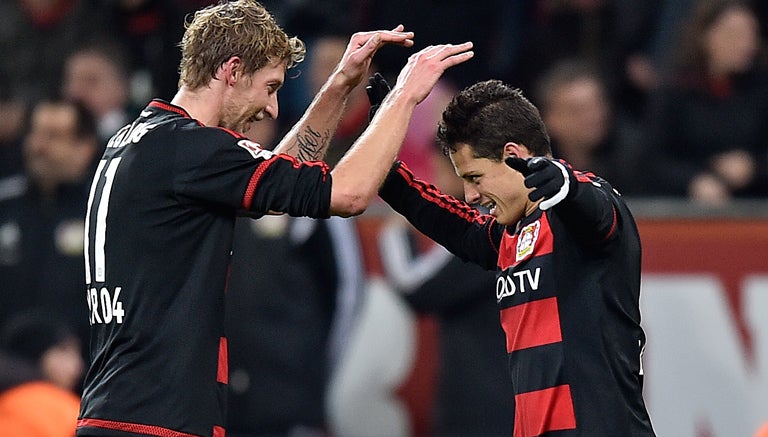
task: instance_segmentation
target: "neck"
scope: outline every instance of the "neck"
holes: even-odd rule
[[[525,217],[527,217],[534,213],[538,207],[542,200],[538,200],[534,202],[528,202],[525,209]]]
[[[218,90],[216,86],[217,81],[212,81],[208,86],[204,86],[194,90],[189,89],[186,85],[182,86],[171,101],[175,105],[179,106],[186,110],[189,115],[206,126],[217,126],[221,120],[221,116],[223,101],[223,93]]]

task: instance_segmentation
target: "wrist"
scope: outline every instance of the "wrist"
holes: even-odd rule
[[[340,70],[336,69],[331,74],[326,82],[324,87],[330,92],[336,93],[340,95],[346,96],[351,93],[354,88],[360,83],[360,81],[354,82]]]

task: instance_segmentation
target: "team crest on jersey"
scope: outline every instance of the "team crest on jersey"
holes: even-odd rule
[[[535,244],[538,238],[541,225],[540,224],[539,220],[538,220],[522,228],[518,236],[516,251],[516,262],[519,262],[529,256],[533,253]]]
[[[237,145],[243,148],[247,151],[252,155],[254,159],[262,159],[267,160],[273,157],[274,153],[268,150],[263,149],[259,144],[252,141],[245,139],[241,139],[243,140],[238,141]]]

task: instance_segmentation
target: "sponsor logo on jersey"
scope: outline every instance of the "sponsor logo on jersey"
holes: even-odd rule
[[[533,253],[535,244],[538,238],[541,225],[539,219],[521,229],[520,234],[519,232],[516,248],[516,263],[528,257]]]
[[[529,269],[515,272],[510,269],[506,274],[501,274],[497,277],[496,286],[496,292],[497,302],[500,302],[503,298],[513,296],[516,292],[523,293],[538,290],[540,282],[541,272],[541,267],[537,267],[532,271]]]
[[[254,159],[262,159],[266,160],[271,159],[274,155],[274,153],[268,150],[263,149],[259,144],[249,140],[244,139],[237,142],[237,146],[241,147],[247,151],[252,155]]]

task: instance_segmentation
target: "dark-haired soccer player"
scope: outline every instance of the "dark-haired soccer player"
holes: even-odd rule
[[[241,136],[253,121],[278,115],[277,95],[289,67],[302,60],[305,48],[299,39],[287,37],[264,8],[254,0],[239,0],[206,7],[195,14],[183,37],[180,88],[172,102],[153,100],[133,123],[118,131],[110,140],[91,185],[86,221],[85,251],[87,296],[91,327],[91,366],[86,376],[77,436],[112,436],[143,435],[176,437],[225,435],[227,364],[227,342],[223,331],[225,290],[236,214],[259,216],[271,211],[311,217],[348,216],[361,213],[377,191],[402,143],[413,108],[425,98],[445,69],[472,58],[471,43],[429,46],[411,57],[371,125],[332,172],[326,164],[310,160],[322,158],[341,115],[346,95],[363,80],[375,51],[387,42],[411,47],[413,34],[399,26],[392,31],[354,33],[343,58],[303,117],[274,153]]]
[[[404,164],[396,162],[379,195],[421,231],[463,259],[499,272],[494,289],[504,330],[515,401],[513,436],[650,436],[655,435],[642,397],[642,373],[641,356],[646,339],[640,325],[639,299],[641,247],[635,223],[621,196],[604,180],[592,174],[573,170],[566,162],[552,159],[547,131],[537,109],[517,90],[497,81],[480,82],[459,93],[444,111],[437,136],[451,160],[458,175],[464,179],[465,202],[439,192],[435,187],[416,178]],[[490,211],[485,215],[470,206],[479,203]]]

